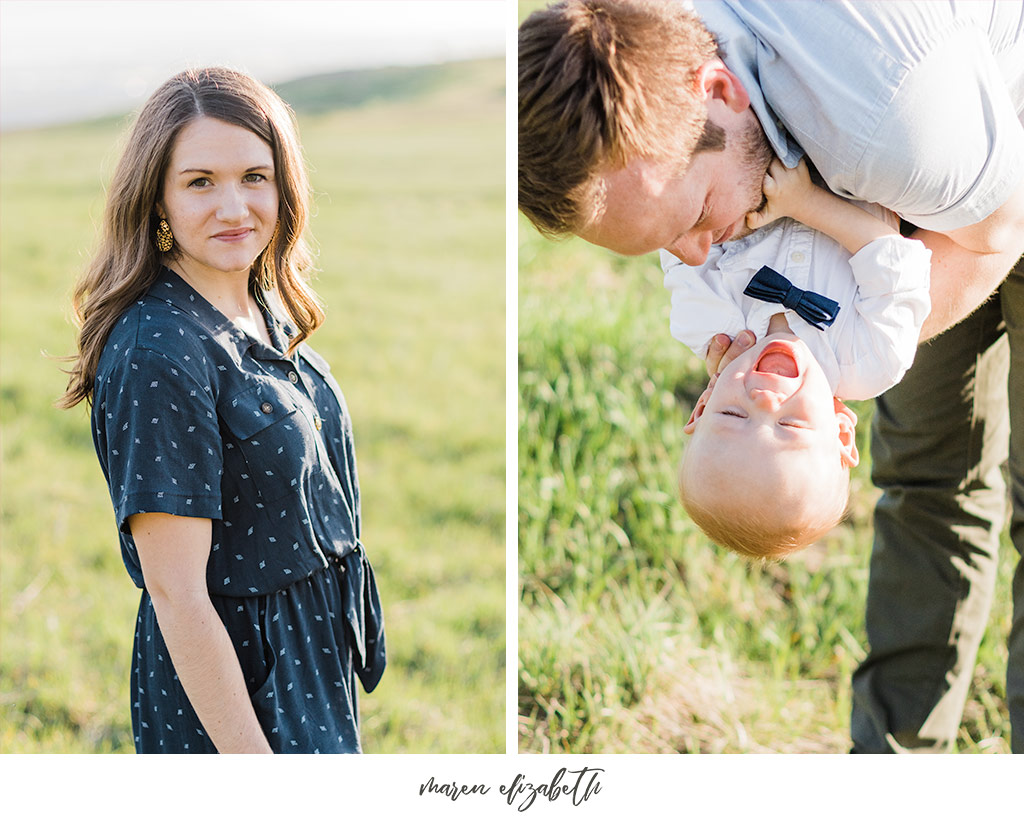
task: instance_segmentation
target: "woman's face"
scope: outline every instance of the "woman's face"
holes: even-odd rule
[[[209,117],[201,117],[184,127],[175,140],[163,182],[163,195],[157,206],[157,213],[168,222],[174,236],[176,261],[186,276],[206,278],[227,275],[248,276],[251,265],[269,243],[277,223],[279,198],[272,149],[262,138],[247,129]]]

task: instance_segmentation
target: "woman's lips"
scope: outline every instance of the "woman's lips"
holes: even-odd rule
[[[215,239],[228,242],[240,240],[248,236],[253,230],[249,228],[242,229],[219,233],[213,236]]]

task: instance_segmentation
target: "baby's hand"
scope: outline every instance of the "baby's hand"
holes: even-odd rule
[[[795,169],[788,168],[776,157],[770,165],[763,182],[763,193],[767,201],[761,209],[747,214],[746,219],[747,226],[752,230],[757,229],[782,217],[793,216],[814,186],[811,180],[806,163],[802,157]]]

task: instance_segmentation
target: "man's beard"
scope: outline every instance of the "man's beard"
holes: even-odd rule
[[[736,139],[737,154],[742,165],[741,178],[749,196],[747,201],[748,207],[744,214],[761,209],[767,202],[763,192],[763,181],[769,165],[774,157],[774,152],[756,118],[746,126]],[[740,229],[729,238],[733,240],[749,235],[753,230],[749,229],[744,222]]]

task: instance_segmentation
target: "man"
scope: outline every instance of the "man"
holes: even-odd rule
[[[1009,453],[1012,483],[1011,535],[1019,552],[1024,546],[1024,269],[1014,268],[1024,249],[1024,17],[1020,2],[932,3],[697,2],[695,17],[681,3],[614,0],[570,0],[531,16],[519,29],[519,207],[546,235],[573,234],[622,254],[641,254],[663,248],[691,266],[703,264],[710,246],[743,234],[745,213],[761,204],[760,182],[774,152],[791,168],[804,152],[833,191],[843,196],[880,203],[898,213],[932,252],[932,308],[914,366],[902,383],[879,399],[873,429],[873,480],[884,491],[877,510],[866,620],[871,652],[854,676],[854,752],[945,751],[953,745],[991,599],[1006,492],[1000,468]],[[1014,752],[1024,752],[1024,565],[1018,565],[1013,587],[1015,605],[1007,682]],[[707,357],[711,373],[752,343],[746,332],[733,342],[719,338]]]

